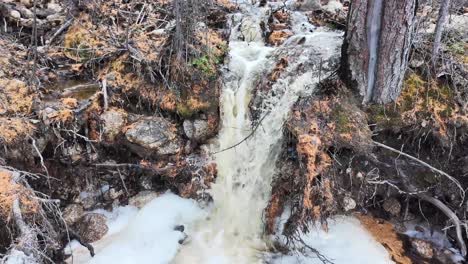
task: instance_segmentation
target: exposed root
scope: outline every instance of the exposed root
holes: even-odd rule
[[[415,195],[419,198],[430,203],[436,207],[444,213],[453,223],[455,225],[457,238],[457,242],[463,256],[466,256],[467,252],[466,244],[465,244],[462,233],[462,227],[461,229],[462,224],[459,218],[453,210],[452,210],[446,205],[438,199],[428,195],[425,193],[420,193],[416,192],[416,188],[409,182],[409,178],[402,169],[397,166],[398,173],[400,174],[404,182],[406,188],[410,191],[416,193]]]
[[[12,235],[15,239],[14,243],[10,246],[6,255],[1,258],[0,263],[7,263],[11,260],[20,261],[17,263],[36,263],[53,262],[49,257],[49,252],[57,249],[57,234],[55,231],[50,219],[50,214],[58,219],[60,212],[58,206],[59,200],[50,199],[44,194],[34,191],[27,182],[26,177],[39,177],[39,175],[21,172],[10,167],[0,166],[0,173],[2,176],[2,186],[0,194],[0,208],[3,215],[7,221],[12,223],[13,231]]]
[[[386,149],[399,154],[406,157],[418,162],[419,163],[430,169],[435,172],[445,176],[446,177],[456,185],[459,189],[462,196],[462,202],[464,199],[465,195],[465,191],[462,187],[461,183],[456,179],[448,174],[440,170],[435,168],[427,163],[419,159],[408,154],[393,148],[381,143],[374,141],[373,142],[374,144],[378,146]]]

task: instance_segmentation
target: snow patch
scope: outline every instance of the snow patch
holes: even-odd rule
[[[195,201],[181,198],[171,193],[167,193],[154,199],[139,211],[135,207],[129,206],[116,208],[113,212],[109,212],[102,210],[96,210],[96,212],[105,214],[108,218],[109,233],[101,240],[93,244],[96,252],[96,256],[91,258],[88,251],[74,240],[67,248],[69,252],[73,250],[73,257],[68,261],[71,263],[107,264],[107,263],[130,264],[136,263],[143,264],[162,264],[169,263],[175,256],[180,246],[179,241],[185,238],[185,234],[173,229],[178,225],[187,225],[205,215],[203,211],[199,208]]]
[[[336,264],[383,264],[394,263],[390,258],[388,252],[380,243],[376,242],[360,223],[359,220],[353,217],[339,216],[334,219],[328,221],[329,230],[326,233],[322,228],[313,229],[307,234],[301,233],[301,237],[306,244],[316,249],[329,260]],[[323,264],[312,252],[307,256],[295,251],[292,255],[286,255],[276,256],[272,258],[272,264],[294,264],[298,263],[305,264]]]

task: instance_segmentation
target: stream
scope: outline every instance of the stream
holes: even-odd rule
[[[103,239],[93,244],[98,254],[91,260],[86,250],[72,242],[73,259],[69,263],[205,263],[210,264],[227,263],[321,263],[318,259],[293,252],[287,256],[276,255],[269,252],[273,241],[282,239],[280,235],[274,238],[263,236],[263,211],[269,199],[276,162],[281,150],[283,126],[291,107],[300,96],[307,96],[311,94],[321,78],[325,78],[335,70],[342,40],[342,33],[314,27],[303,13],[298,11],[292,12],[292,30],[294,35],[278,47],[265,46],[259,22],[266,22],[272,9],[279,8],[282,3],[271,3],[264,8],[245,2],[240,2],[238,13],[232,15],[229,51],[223,71],[223,85],[220,99],[222,126],[217,139],[210,145],[206,147],[217,164],[218,177],[210,192],[214,202],[203,209],[194,201],[183,199],[169,193],[157,198],[139,211],[134,208],[124,207],[116,209],[112,213],[104,212],[108,215],[110,231]],[[305,240],[332,259],[346,261],[340,263],[391,263],[385,249],[379,244],[361,227],[356,219],[349,217],[342,217],[330,222],[330,232],[317,231],[303,236]],[[261,118],[259,127],[252,124],[249,105],[255,93],[255,87],[270,73],[281,58],[287,58],[288,63],[282,74],[269,91],[257,96],[263,96],[256,110]],[[181,246],[179,242],[185,235],[173,229],[173,225],[185,225],[186,238]],[[282,229],[278,219],[278,232]]]

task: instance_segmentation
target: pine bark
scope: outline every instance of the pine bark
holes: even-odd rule
[[[438,17],[435,31],[432,55],[433,64],[434,68],[439,56],[441,44],[442,35],[446,21],[448,16],[450,3],[450,0],[443,0],[441,3],[438,15]]]
[[[352,87],[358,90],[363,99],[363,103],[377,103],[382,104],[395,101],[400,94],[403,82],[404,74],[407,66],[412,37],[416,5],[416,0],[355,0],[351,3],[348,15],[347,28],[342,49],[342,64],[341,73],[344,80]]]

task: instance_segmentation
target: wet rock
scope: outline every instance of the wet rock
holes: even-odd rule
[[[76,226],[78,235],[82,238],[84,242],[91,243],[96,241],[102,238],[108,231],[108,227],[106,223],[107,219],[105,215],[96,213],[88,213],[81,218],[78,222]]]
[[[159,194],[153,191],[142,191],[135,196],[130,198],[129,200],[129,204],[138,208],[142,208],[143,207],[148,203],[159,196]]]
[[[122,190],[117,191],[115,188],[110,188],[109,191],[105,192],[103,196],[104,199],[110,201],[118,199],[118,198],[124,194],[124,191]]]
[[[78,198],[75,202],[79,203],[83,206],[85,210],[88,210],[94,207],[102,197],[100,197],[101,195],[106,193],[109,190],[108,185],[106,185],[100,188],[102,190],[94,189],[98,187],[91,187],[89,188],[85,191],[81,192]]]
[[[184,232],[185,228],[184,225],[178,225],[174,227],[174,229],[175,231]]]
[[[384,210],[389,213],[395,216],[399,215],[399,214],[401,211],[401,205],[398,200],[392,197],[393,198],[386,199],[383,205]]]
[[[341,14],[339,13],[343,13],[343,4],[336,0],[330,0],[327,4],[322,7],[323,10],[330,13],[330,14],[335,15],[335,16]]]
[[[345,211],[349,211],[354,209],[356,208],[356,204],[355,200],[350,197],[349,198],[348,196],[343,199],[343,208]]]
[[[138,180],[139,186],[144,190],[152,190],[153,188],[152,177],[147,175],[142,175],[144,176],[140,176]]]
[[[302,11],[308,11],[317,10],[321,8],[321,5],[320,0],[297,0],[295,4],[296,9]]]
[[[184,120],[183,125],[184,131],[187,137],[192,140],[199,141],[206,139],[210,136],[210,130],[209,126],[208,121],[204,120]]]
[[[73,224],[82,217],[84,213],[84,207],[78,204],[69,204],[63,211],[63,217],[68,226]]]
[[[181,147],[180,140],[177,134],[177,130],[176,125],[163,118],[159,117],[151,117],[142,120],[132,125],[130,129],[125,134],[128,141],[151,151],[155,151],[158,155],[169,155],[178,153]]]
[[[116,136],[120,133],[122,129],[125,125],[127,121],[127,115],[123,110],[115,109],[111,109],[109,110],[104,112],[101,116],[101,120],[103,121],[103,126],[104,124],[103,130],[104,136],[106,141],[110,142],[114,141]]]
[[[431,243],[427,241],[419,239],[411,239],[411,244],[414,249],[420,256],[428,259],[432,258],[434,254],[434,250]]]

